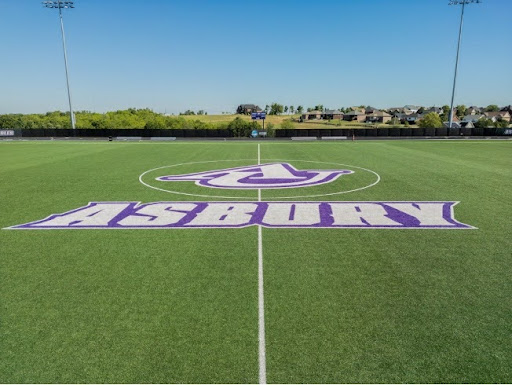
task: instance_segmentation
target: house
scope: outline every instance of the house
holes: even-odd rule
[[[262,109],[258,106],[253,104],[242,104],[238,106],[236,113],[239,114],[250,114],[254,112],[260,112],[261,110]]]
[[[466,115],[477,115],[482,113],[482,109],[476,106],[470,106],[470,107],[466,109]]]
[[[512,105],[509,105],[504,107],[499,111],[508,111],[511,115],[512,117]]]
[[[392,117],[401,121],[402,123],[405,122],[406,118],[408,115],[404,113],[400,113],[396,112],[392,114]]]
[[[452,121],[452,128],[461,128],[461,124],[456,114],[453,114]],[[448,120],[447,122],[443,122],[444,126],[448,128],[450,126]]]
[[[354,107],[350,107],[349,110],[354,111],[363,112],[361,113],[366,114],[366,109],[363,107],[358,107],[352,106]]]
[[[301,119],[302,121],[307,120],[317,120],[322,119],[323,112],[318,110],[313,110],[302,114]]]
[[[462,118],[461,123],[470,123],[468,122],[474,123],[481,119],[485,117],[485,115],[481,114],[477,115],[467,115]]]
[[[412,114],[413,112],[413,114],[418,112],[418,110],[422,107],[420,106],[411,105],[408,105],[404,106],[404,113],[406,109],[407,110],[411,111]]]
[[[443,113],[443,109],[439,107],[431,107],[429,108],[424,110],[424,114],[432,113],[433,112],[439,115],[441,115]]]
[[[406,115],[405,116],[403,120],[404,123],[407,122],[410,124],[416,124],[418,120],[419,120],[424,116],[423,114],[413,113],[412,114]]]
[[[351,111],[349,112],[344,114],[343,119],[343,120],[348,121],[353,121],[364,122],[366,119],[366,114],[360,111]]]
[[[322,118],[322,119],[329,120],[339,119],[343,119],[344,114],[341,111],[337,110],[327,110],[323,113]]]
[[[460,122],[453,121],[452,124],[452,128],[461,128],[462,126]],[[449,126],[449,122],[443,122],[444,127],[448,128]]]
[[[365,113],[366,115],[370,114],[374,114],[372,113],[379,111],[379,110],[373,107],[369,106],[366,108],[365,109]]]
[[[484,114],[487,118],[492,120],[493,122],[501,120],[506,120],[504,121],[510,122],[511,120],[511,114],[507,111],[498,111],[496,112],[485,112]]]
[[[366,114],[366,122],[369,123],[385,123],[391,120],[392,119],[392,115],[391,115],[386,112],[382,111],[374,110],[374,112],[369,114]]]

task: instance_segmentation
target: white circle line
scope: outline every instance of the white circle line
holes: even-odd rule
[[[355,189],[331,193],[308,195],[286,196],[283,197],[267,198],[271,200],[280,199],[286,199],[309,198],[338,195],[359,191],[361,191],[374,186],[380,182],[381,178],[379,174],[372,170],[357,166],[331,162],[312,161],[300,160],[265,159],[262,160],[269,161],[294,162],[316,163],[319,164],[325,164],[341,166],[363,170],[372,173],[377,177],[376,181],[371,184]],[[182,195],[195,197],[208,198],[235,199],[243,199],[250,200],[255,198],[245,197],[221,196],[217,195],[194,194],[163,189],[150,185],[142,180],[143,176],[150,172],[165,168],[176,167],[184,165],[209,163],[226,162],[253,161],[253,159],[239,159],[237,160],[218,160],[210,161],[190,162],[158,167],[143,172],[139,177],[139,182],[149,188],[178,195]]]

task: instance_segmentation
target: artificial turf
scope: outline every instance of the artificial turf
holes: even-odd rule
[[[512,241],[508,233],[512,223],[512,141],[393,141],[320,143],[260,142],[261,162],[284,160],[301,169],[335,169],[347,165],[373,170],[382,179],[373,187],[345,194],[299,198],[305,200],[338,201],[461,201],[455,208],[455,218],[478,228],[474,230],[282,229],[263,228],[267,379],[270,383],[416,383],[420,382],[509,383],[512,379]],[[5,383],[156,383],[248,383],[258,382],[258,325],[257,228],[235,229],[141,230],[52,230],[38,231],[0,230],[0,382]],[[169,165],[165,172],[188,173],[257,163],[257,142],[184,142],[168,143],[52,142],[0,142],[0,229],[81,207],[91,201],[195,201],[210,200],[193,194],[224,195],[257,200],[257,191],[220,191],[185,183],[155,182],[153,171],[142,178],[154,186],[192,195],[180,195],[148,188],[139,182],[139,176],[147,170]],[[262,200],[280,199],[284,196],[319,195],[360,188],[375,182],[375,174],[361,170],[330,184],[311,188],[262,191]]]

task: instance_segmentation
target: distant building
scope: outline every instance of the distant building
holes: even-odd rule
[[[363,107],[358,107],[354,106],[349,108],[352,111],[356,111],[360,112],[364,114],[366,114],[366,109]]]
[[[252,104],[242,104],[238,106],[236,113],[239,114],[250,114],[254,112],[258,112],[262,110],[261,109],[259,106]]]
[[[366,122],[371,123],[385,123],[391,120],[392,119],[392,115],[388,114],[389,113],[383,111],[373,110],[373,112],[368,114],[366,114]]]
[[[461,128],[462,125],[461,124],[456,114],[453,114],[452,121],[452,128]],[[448,128],[449,126],[449,122],[443,122],[444,126],[444,127]]]
[[[482,114],[476,115],[467,115],[462,118],[461,123],[474,123],[481,119],[485,117],[486,116]]]
[[[412,114],[406,115],[404,119],[404,123],[406,121],[410,124],[415,124],[424,116],[423,114],[413,113]]]
[[[410,105],[406,105],[405,107],[404,105],[404,112],[406,112],[405,110],[408,110],[412,112],[410,113],[414,113],[413,114],[418,112],[418,110],[422,107],[420,106]]]
[[[502,110],[499,111],[508,111],[511,116],[512,114],[512,105],[507,105],[509,106],[506,106],[500,109]]]
[[[318,110],[311,110],[313,111],[309,111],[302,114],[301,119],[302,120],[317,120],[322,119],[323,112]]]
[[[465,115],[476,115],[481,114],[482,110],[482,109],[476,106],[470,106],[470,107],[466,109],[465,113],[467,114]]]
[[[494,122],[500,120],[504,120],[508,122],[512,121],[511,120],[511,114],[507,111],[498,111],[496,112],[486,112],[484,113],[487,118],[490,119]]]
[[[343,119],[344,113],[338,110],[327,110],[323,113],[322,118],[328,120]]]
[[[372,113],[379,111],[378,109],[374,107],[369,106],[367,107],[366,107],[364,112],[365,112],[366,115],[370,114],[374,114]]]
[[[443,109],[439,107],[431,107],[427,109],[424,109],[423,113],[426,114],[434,112],[435,113],[439,115],[441,115],[443,113]]]
[[[360,111],[351,111],[349,112],[344,114],[343,119],[343,120],[348,121],[353,121],[364,122],[366,119],[366,114]]]

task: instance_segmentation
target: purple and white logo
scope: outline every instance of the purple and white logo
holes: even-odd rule
[[[320,185],[334,181],[342,175],[353,174],[352,170],[298,170],[288,163],[270,163],[266,164],[240,167],[188,174],[162,176],[155,179],[159,181],[195,181],[195,185],[213,188],[230,189],[278,189],[303,187]]]
[[[43,219],[11,227],[9,229],[180,229],[203,228],[241,228],[249,226],[262,226],[270,228],[346,228],[369,229],[471,229],[475,227],[457,221],[454,217],[453,207],[459,202],[418,202],[414,201],[376,202],[259,202],[157,202],[141,204],[140,202],[92,202],[83,207],[60,214],[55,214]]]

